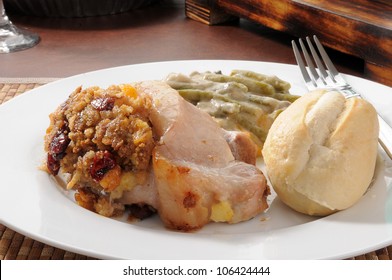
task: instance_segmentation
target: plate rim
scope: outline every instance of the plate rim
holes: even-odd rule
[[[29,93],[25,93],[15,97],[4,103],[0,107],[0,114],[2,109],[8,106],[14,106],[13,104],[19,100],[23,99],[24,100],[28,94],[33,94],[37,92],[41,92],[47,88],[56,87],[59,83],[60,85],[69,81],[82,79],[86,77],[93,77],[96,73],[111,72],[115,72],[124,69],[142,67],[149,67],[159,65],[189,63],[203,63],[207,62],[212,64],[217,63],[235,63],[240,62],[244,64],[248,63],[255,64],[274,65],[280,67],[295,67],[297,65],[280,63],[259,61],[243,60],[216,60],[207,59],[203,60],[178,60],[168,61],[150,62],[119,66],[101,69],[75,75],[54,81],[29,91]],[[17,232],[41,242],[62,249],[97,258],[107,258],[108,255],[81,248],[69,247],[58,241],[46,238],[36,233],[33,233],[26,231],[22,228],[16,227]],[[390,236],[390,240],[379,243],[367,248],[371,250],[375,250],[392,243],[392,236]],[[329,258],[345,258],[352,257],[354,252],[332,256]],[[16,228],[12,224],[0,217],[0,222],[11,229]],[[383,85],[357,77],[348,75],[344,75],[354,80],[358,79],[377,84],[378,85],[385,86]],[[363,250],[360,250],[354,254],[358,254],[363,253]],[[115,256],[110,256],[110,258],[115,258]]]

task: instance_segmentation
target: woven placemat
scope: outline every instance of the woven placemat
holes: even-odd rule
[[[92,258],[56,248],[29,238],[1,224],[0,225],[0,260],[11,259],[43,259],[47,260],[54,259],[75,260],[92,259]],[[21,79],[13,81],[8,80],[5,82],[0,77],[0,104],[1,104],[22,93],[40,86],[45,83],[43,79],[27,83],[22,83]],[[387,247],[349,259],[356,260],[392,260],[392,245]]]

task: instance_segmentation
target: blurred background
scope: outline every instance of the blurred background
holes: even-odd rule
[[[62,0],[4,0],[4,4],[7,12],[12,13],[45,17],[83,17],[94,16],[111,15],[130,11],[154,4],[159,3],[166,5],[184,5],[184,0],[109,0]]]

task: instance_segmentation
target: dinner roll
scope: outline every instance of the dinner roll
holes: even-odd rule
[[[366,191],[371,182],[374,173],[377,155],[379,130],[377,114],[373,106],[365,100],[357,98],[346,99],[342,94],[332,91],[322,91],[318,90],[307,94],[297,100],[278,116],[270,129],[262,151],[268,176],[272,185],[278,196],[285,204],[302,213],[318,216],[323,216],[350,207],[360,199]]]

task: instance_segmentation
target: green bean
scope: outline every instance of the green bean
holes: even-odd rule
[[[254,134],[263,142],[265,141],[267,134],[267,132],[253,122],[251,122],[249,116],[246,114],[237,114],[230,117],[234,120],[244,128]]]
[[[205,79],[216,82],[222,83],[235,82],[240,83],[244,85],[248,88],[248,91],[253,93],[256,94],[268,96],[274,96],[275,92],[275,89],[270,85],[262,81],[256,81],[252,79],[245,77],[239,77],[214,74],[207,74],[206,76],[205,74]]]
[[[289,101],[291,103],[298,99],[299,97],[298,95],[294,95],[285,93],[276,93],[274,97],[275,98],[278,100],[283,101]]]
[[[214,97],[214,93],[209,91],[196,89],[177,89],[177,90],[182,97],[188,101],[194,104],[202,100],[209,100],[213,98]]]
[[[238,75],[246,77],[253,79],[257,81],[263,81],[271,85],[275,88],[276,91],[281,92],[288,92],[291,87],[291,85],[287,82],[282,80],[275,76],[270,76],[255,72],[246,70],[233,70],[230,75],[233,76]]]
[[[223,84],[219,87],[217,87],[217,91],[230,92],[238,92],[247,93],[248,91],[248,87],[242,83],[237,82],[233,81],[234,82],[228,82],[224,84]]]
[[[221,94],[216,93],[215,95],[214,93],[214,99],[220,100],[225,102],[230,103],[238,104],[240,108],[240,111],[249,113],[250,114],[256,116],[260,116],[261,114],[265,114],[265,111],[263,107],[258,104],[254,103],[251,103],[244,101],[234,99],[227,95]]]

